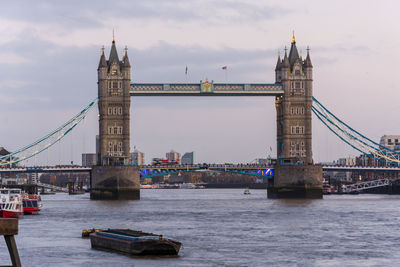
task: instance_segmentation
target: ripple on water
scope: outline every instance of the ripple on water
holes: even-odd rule
[[[44,209],[39,216],[26,216],[20,220],[20,233],[16,238],[23,266],[201,266],[396,266],[400,258],[400,234],[398,230],[400,213],[399,208],[400,196],[369,195],[343,196],[326,196],[324,200],[268,200],[265,190],[251,190],[251,195],[244,196],[242,189],[207,189],[205,190],[142,190],[142,199],[138,201],[90,201],[88,194],[72,196],[61,194],[43,196]],[[80,238],[81,230],[93,227],[116,227],[137,229],[157,233],[181,241],[184,247],[180,253],[180,257],[170,258],[145,258],[131,257],[103,251],[91,250],[89,240]],[[1,249],[0,254],[3,260],[0,264],[7,264],[8,255],[6,249]]]

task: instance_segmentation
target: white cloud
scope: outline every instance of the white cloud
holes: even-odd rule
[[[0,80],[0,91],[2,90],[11,88],[12,89],[20,88],[28,84],[26,81],[18,80]]]
[[[7,53],[2,52],[1,54],[0,52],[0,64],[22,64],[31,62],[26,58],[22,56],[11,52]]]

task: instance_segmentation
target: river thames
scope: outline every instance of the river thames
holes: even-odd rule
[[[44,206],[39,216],[24,216],[19,223],[20,228],[16,240],[23,266],[398,266],[400,261],[400,196],[388,195],[334,195],[324,196],[324,200],[268,200],[266,190],[251,190],[251,195],[244,195],[241,189],[160,190],[141,190],[141,201],[89,201],[89,194],[81,195],[70,195],[62,193],[42,196]],[[90,240],[81,238],[81,230],[94,227],[99,228],[128,228],[162,234],[166,237],[181,241],[183,245],[178,257],[131,257],[115,253],[91,249]],[[0,252],[2,265],[11,263],[3,240],[3,245]]]

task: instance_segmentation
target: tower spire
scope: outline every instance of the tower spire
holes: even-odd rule
[[[295,43],[295,39],[294,30],[293,31],[292,43]]]
[[[311,61],[309,52],[310,50],[310,49],[307,45],[307,56],[305,62],[305,67],[311,67],[311,68],[313,67]]]
[[[114,28],[113,30],[113,33],[112,42],[115,42],[114,32]]]

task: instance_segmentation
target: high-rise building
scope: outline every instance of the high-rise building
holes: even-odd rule
[[[167,160],[171,161],[172,162],[180,162],[180,153],[176,152],[175,150],[171,150],[171,151],[166,153],[166,156]]]
[[[396,151],[400,151],[400,135],[385,135],[381,137],[380,141],[380,145],[384,146],[392,150]]]
[[[91,167],[97,163],[97,154],[95,153],[83,153],[82,156],[82,166],[87,167]]]
[[[144,153],[140,151],[137,149],[135,149],[130,155],[130,161],[132,165],[139,166],[144,165]]]
[[[181,164],[188,165],[193,165],[194,163],[194,152],[187,152],[182,156],[181,160]]]

